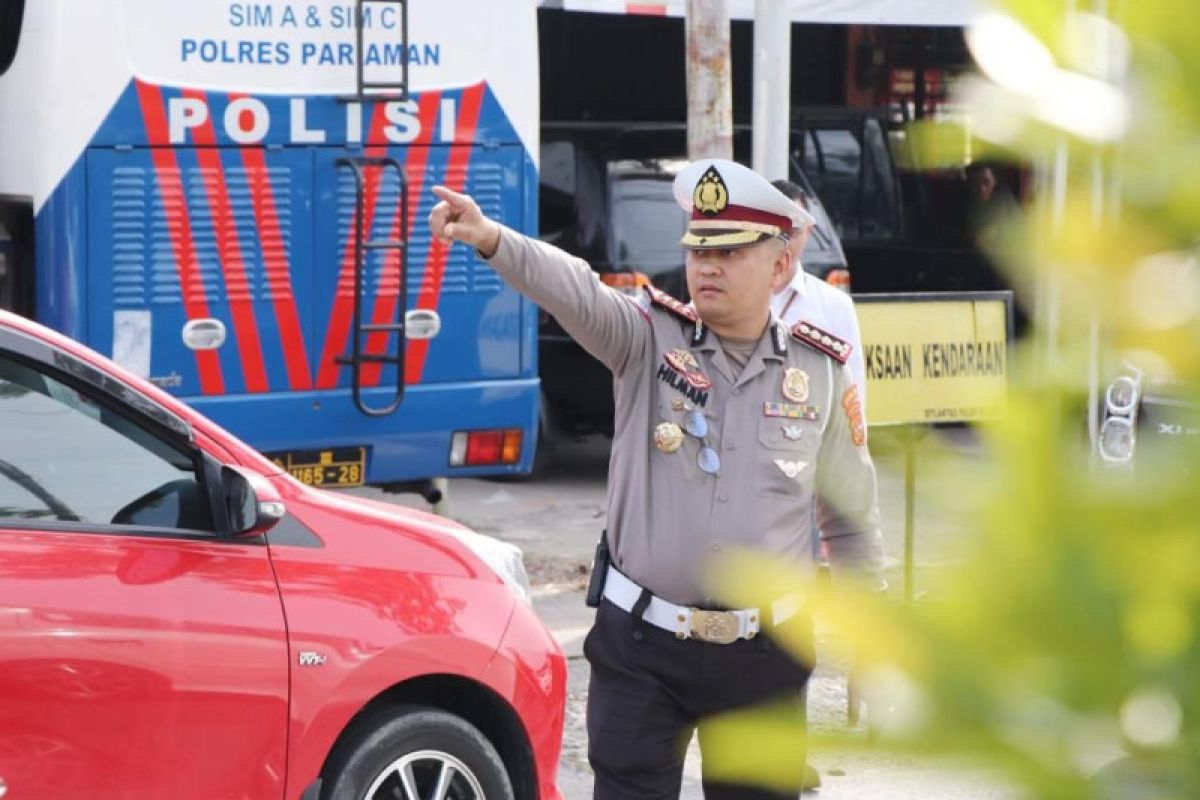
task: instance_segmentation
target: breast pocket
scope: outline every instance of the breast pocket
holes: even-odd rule
[[[810,490],[815,474],[817,457],[820,447],[821,425],[816,421],[773,418],[762,418],[758,425],[758,449],[755,470],[755,491],[760,494],[775,496],[794,496]]]

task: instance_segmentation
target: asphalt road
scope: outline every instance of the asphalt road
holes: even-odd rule
[[[600,438],[557,446],[552,466],[541,478],[519,481],[451,480],[448,503],[441,511],[478,531],[522,546],[533,589],[535,607],[569,657],[570,682],[559,782],[565,798],[575,800],[591,797],[591,774],[587,765],[584,723],[588,669],[579,649],[593,615],[583,602],[583,590],[596,539],[604,525],[608,439]],[[815,746],[809,760],[822,772],[823,786],[813,797],[942,800],[1008,800],[1018,793],[995,780],[961,767],[861,748],[867,734],[863,723],[853,727],[847,723],[845,664],[833,638],[821,635],[819,661],[809,689],[810,727],[830,734],[835,743]],[[969,453],[975,448],[970,432],[963,429],[935,430],[916,446],[914,549],[917,595],[922,594],[921,576],[955,560],[970,543],[969,533],[938,510],[944,505],[934,477],[921,471],[933,448],[944,445]],[[872,444],[880,479],[880,502],[892,592],[903,595],[905,464],[903,449],[893,433],[872,431]],[[682,798],[700,800],[700,756],[694,741],[687,760]],[[419,497],[387,495],[366,488],[354,491],[401,504],[424,507]]]

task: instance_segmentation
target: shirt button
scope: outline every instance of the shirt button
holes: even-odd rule
[[[739,395],[740,393],[740,388],[735,388],[731,391],[732,395]]]
[[[723,492],[718,495],[718,500],[721,502],[728,502],[728,494]]]
[[[721,550],[721,546],[720,543],[712,543],[710,546],[710,551],[717,552]]]
[[[725,446],[727,450],[732,451],[736,449],[736,444],[733,442],[727,442]]]

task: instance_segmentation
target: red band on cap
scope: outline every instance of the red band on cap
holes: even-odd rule
[[[721,212],[714,214],[706,214],[693,207],[691,214],[691,220],[714,220],[751,222],[775,226],[785,231],[790,231],[793,227],[792,218],[756,209],[731,204],[726,206]]]

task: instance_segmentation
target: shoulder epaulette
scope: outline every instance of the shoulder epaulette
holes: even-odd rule
[[[847,362],[852,348],[851,344],[805,321],[800,321],[790,329],[791,336],[795,339],[826,355],[843,364]]]
[[[653,305],[660,307],[689,322],[696,322],[698,318],[695,309],[670,295],[652,286],[647,286],[646,290]]]

